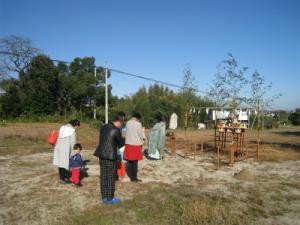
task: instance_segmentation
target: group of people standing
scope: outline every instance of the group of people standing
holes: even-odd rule
[[[100,172],[100,185],[102,200],[104,204],[112,204],[121,203],[120,199],[114,196],[117,177],[118,162],[121,158],[119,149],[124,146],[123,159],[127,160],[126,167],[126,172],[131,182],[141,182],[142,180],[138,178],[138,161],[143,160],[143,144],[145,140],[144,130],[141,121],[141,114],[137,112],[133,113],[131,119],[127,121],[126,126],[124,126],[125,120],[125,112],[120,112],[113,116],[111,122],[102,126],[100,130],[99,143],[94,153],[95,156],[99,158]],[[60,182],[73,183],[81,187],[81,184],[76,177],[77,175],[73,177],[73,166],[71,176],[69,170],[71,165],[84,166],[79,163],[72,163],[74,153],[70,154],[73,147],[78,147],[79,143],[76,144],[76,136],[75,131],[80,125],[79,120],[72,120],[69,124],[65,125],[60,128],[58,140],[54,150],[54,159],[53,163],[59,167]],[[162,116],[158,116],[158,121],[150,132],[149,135],[149,146],[147,158],[155,160],[160,159],[162,155],[162,149],[164,148],[165,140],[166,119]],[[126,130],[125,138],[122,134],[122,129]]]

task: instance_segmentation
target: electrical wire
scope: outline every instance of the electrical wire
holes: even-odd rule
[[[180,85],[175,84],[163,81],[158,80],[144,76],[130,73],[126,72],[116,69],[112,68],[108,68],[108,70],[109,70],[116,73],[120,74],[137,78],[153,82],[161,84],[172,87],[183,89],[185,89],[185,87]],[[0,51],[0,55],[1,54],[9,55],[22,56],[21,54],[13,53],[4,51]],[[71,62],[64,61],[62,60],[52,59],[50,58],[51,61],[60,63],[71,64]],[[203,93],[208,94],[206,93],[208,92],[204,91],[193,89],[193,91],[201,93]],[[101,66],[99,67],[106,68],[102,66]]]
[[[115,69],[110,68],[109,70],[114,72],[128,76],[134,77],[150,81],[157,83],[160,83],[165,85],[174,87],[179,88],[185,88],[182,86],[178,85],[162,81],[161,81],[154,79],[143,76],[130,73],[122,71]]]
[[[185,87],[179,85],[166,82],[157,80],[147,77],[143,76],[130,73],[122,71],[115,69],[111,68],[108,70],[110,70],[117,73],[124,75],[130,76],[142,79],[165,85],[178,88],[183,89],[185,89]],[[208,92],[195,89],[192,89],[193,91],[201,93],[208,94]]]

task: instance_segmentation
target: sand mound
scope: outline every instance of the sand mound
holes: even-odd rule
[[[234,175],[235,178],[240,180],[249,181],[253,181],[254,179],[254,177],[252,173],[247,169],[242,169],[242,170]]]

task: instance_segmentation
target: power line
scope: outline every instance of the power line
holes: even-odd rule
[[[4,51],[0,51],[0,54],[9,55],[22,56],[19,54],[10,52]]]
[[[178,85],[162,81],[161,81],[154,79],[143,76],[130,73],[110,68],[112,69],[108,69],[114,72],[128,76],[134,77],[150,81],[157,83],[160,83],[165,85],[174,87],[179,88],[185,88],[182,86]]]
[[[21,54],[10,52],[4,51],[0,51],[0,54],[6,55],[21,56],[25,57],[26,56]],[[61,60],[53,59],[49,58],[51,61],[60,63],[71,64],[71,62]]]
[[[117,69],[109,68],[108,68],[109,70],[120,74],[137,78],[150,81],[153,82],[162,84],[168,86],[183,89],[185,89],[185,87],[180,85],[175,84],[167,82],[154,79],[141,75],[134,74],[122,71]],[[4,51],[0,51],[0,54],[11,55],[18,56],[22,56],[21,54],[8,52]],[[52,59],[50,58],[51,61],[60,63],[71,64],[71,62],[64,61],[62,60]],[[202,91],[194,89],[193,90],[200,93],[204,93],[207,94],[207,92],[206,91]],[[103,68],[106,68],[102,66],[100,66]]]
[[[140,75],[138,75],[126,72],[111,68],[112,69],[108,69],[114,72],[120,73],[120,74],[134,77],[150,81],[157,83],[163,84],[169,86],[175,87],[177,88],[186,89],[184,88],[186,87],[175,84],[167,82],[157,80],[147,77]],[[193,91],[201,93],[208,94],[208,92],[195,89],[192,89]]]

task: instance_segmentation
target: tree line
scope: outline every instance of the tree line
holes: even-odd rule
[[[13,36],[0,39],[1,61],[0,68],[0,87],[4,93],[0,96],[0,116],[5,119],[14,118],[26,118],[30,120],[34,120],[38,117],[53,117],[57,118],[64,117],[77,117],[81,119],[92,119],[94,109],[96,109],[98,120],[104,121],[105,90],[104,83],[104,68],[96,66],[94,57],[74,58],[70,64],[63,62],[59,62],[52,60],[38,49],[33,47],[29,39]],[[119,111],[123,111],[129,116],[134,111],[138,111],[143,115],[142,122],[147,126],[152,126],[155,121],[155,117],[159,113],[168,117],[175,111],[180,117],[184,115],[188,103],[196,106],[211,105],[210,101],[197,95],[196,91],[190,88],[194,79],[191,73],[191,68],[185,71],[184,82],[184,88],[177,93],[162,85],[154,84],[148,88],[142,87],[133,95],[120,98],[112,95],[112,85],[108,86],[109,112],[111,114]],[[108,70],[108,78],[112,74]],[[201,119],[204,120],[203,114]],[[11,76],[12,73],[15,77]]]
[[[33,57],[24,71],[18,74],[18,79],[12,78],[1,80],[1,87],[5,93],[0,97],[1,106],[0,113],[3,118],[26,116],[33,117],[36,115],[52,115],[56,114],[62,116],[76,113],[80,115],[86,115],[90,113],[90,109],[95,105],[103,105],[104,97],[103,77],[104,69],[95,66],[95,61],[94,57],[75,58],[70,65],[61,62],[56,64],[46,55],[39,54]],[[94,73],[95,67],[97,72],[95,77]]]
[[[104,81],[105,68],[96,66],[94,57],[75,58],[69,63],[53,60],[38,49],[32,46],[30,39],[16,36],[0,38],[0,115],[2,119],[21,118],[26,118],[30,120],[37,120],[37,118],[72,118],[76,117],[82,120],[88,120],[93,118],[93,113],[96,108],[97,121],[104,121],[105,92]],[[193,127],[199,122],[204,122],[207,118],[206,110],[202,109],[194,115],[187,115],[190,108],[220,107],[235,107],[243,105],[258,111],[265,109],[271,105],[273,101],[282,95],[276,94],[270,97],[269,92],[272,86],[257,70],[248,75],[249,67],[241,67],[233,55],[229,54],[227,58],[220,63],[210,86],[203,96],[199,95],[197,86],[189,64],[184,68],[183,75],[182,87],[177,93],[165,86],[154,84],[147,88],[143,86],[133,95],[120,98],[112,95],[112,85],[108,87],[109,115],[123,110],[128,116],[134,111],[140,112],[143,116],[142,121],[145,126],[149,127],[153,125],[157,114],[161,114],[169,117],[174,111],[179,117],[179,125],[183,127]],[[298,111],[290,117],[293,122],[298,115]],[[112,75],[108,69],[108,78]]]

